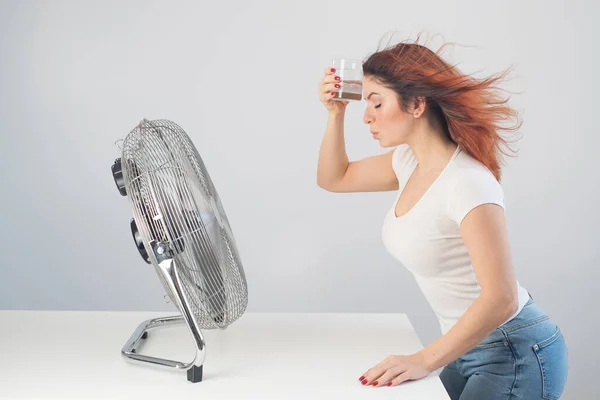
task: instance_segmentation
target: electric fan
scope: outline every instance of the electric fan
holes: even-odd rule
[[[172,121],[143,119],[123,140],[121,155],[112,165],[112,174],[120,194],[127,197],[133,213],[130,226],[135,245],[144,261],[153,266],[168,296],[181,314],[170,317],[150,319],[141,323],[120,351],[126,359],[178,370],[186,370],[188,382],[201,382],[206,350],[201,329],[224,329],[243,315],[247,307],[248,293],[246,278],[231,228],[216,190],[200,155],[185,131]],[[194,339],[196,351],[193,361],[186,363],[139,354],[136,349],[151,329],[185,323]]]

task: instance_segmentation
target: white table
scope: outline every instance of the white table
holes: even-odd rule
[[[63,311],[0,311],[0,398],[81,398],[124,399],[149,398],[209,400],[231,399],[449,399],[436,373],[424,379],[392,387],[377,388],[362,386],[358,380],[360,374],[390,354],[409,354],[423,348],[405,314],[345,314],[247,313],[225,330],[203,330],[207,350],[202,383],[187,382],[185,371],[177,371],[129,361],[121,355],[121,349],[142,320],[175,314],[162,312],[85,312]],[[194,355],[192,339],[184,325],[152,330],[138,353],[188,362]]]

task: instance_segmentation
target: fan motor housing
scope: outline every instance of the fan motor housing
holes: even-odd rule
[[[133,217],[130,222],[130,226],[132,235],[136,246],[142,258],[147,264],[151,264],[150,258],[145,248],[143,240],[140,234],[134,219]]]
[[[119,191],[122,196],[126,196],[127,195],[122,171],[121,158],[117,158],[114,162],[111,168],[113,177],[116,185]]]

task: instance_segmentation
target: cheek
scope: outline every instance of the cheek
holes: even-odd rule
[[[410,131],[410,119],[406,118],[404,114],[396,110],[392,110],[394,111],[384,113],[386,115],[382,115],[382,119],[385,125],[385,130],[391,134],[395,136],[402,136]]]

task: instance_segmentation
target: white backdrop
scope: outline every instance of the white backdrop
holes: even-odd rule
[[[599,5],[591,1],[478,2],[474,1],[260,1],[195,2],[155,1],[0,1],[0,132],[1,224],[0,309],[170,310],[154,271],[137,254],[128,227],[131,214],[126,200],[117,193],[109,168],[119,153],[113,142],[123,137],[143,118],[168,118],[180,124],[191,137],[209,169],[235,233],[249,283],[250,299],[248,311],[347,312],[407,312],[425,345],[440,335],[436,320],[409,273],[385,252],[379,235],[384,214],[392,204],[395,193],[331,194],[316,187],[316,165],[327,114],[315,94],[321,75],[333,56],[366,57],[393,33],[392,43],[424,33],[435,50],[444,40],[464,45],[449,49],[448,60],[459,62],[461,70],[482,76],[514,66],[513,79],[504,87],[517,92],[511,103],[525,113],[518,158],[508,159],[502,183],[506,194],[508,226],[518,278],[563,329],[570,347],[571,373],[564,399],[592,398],[598,391],[590,371],[599,354],[595,341],[599,314],[593,305],[599,274],[600,175],[596,155],[600,144],[594,108],[599,87],[597,48]],[[352,160],[383,152],[361,121],[364,104],[350,104],[346,121],[348,154]]]

